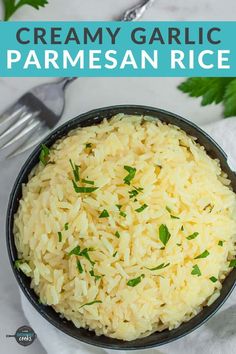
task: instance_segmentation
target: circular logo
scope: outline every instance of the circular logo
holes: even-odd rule
[[[31,327],[27,326],[20,326],[22,327],[18,328],[15,334],[15,338],[18,343],[23,346],[28,346],[34,342],[34,341],[37,336],[33,329]]]

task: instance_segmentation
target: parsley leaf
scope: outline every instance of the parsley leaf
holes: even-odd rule
[[[127,283],[128,286],[133,287],[137,286],[145,276],[144,274],[140,275],[139,277],[129,280]]]
[[[89,271],[90,275],[95,278],[95,282],[96,281],[102,278],[102,275],[96,275],[94,274],[94,270],[90,270],[92,271]]]
[[[194,233],[190,235],[187,237],[185,237],[189,240],[195,239],[199,234],[198,232],[194,232]]]
[[[68,255],[68,256],[75,255],[80,255],[80,246],[77,246],[71,250]]]
[[[77,269],[78,269],[80,274],[83,273],[83,268],[80,261],[78,259],[77,261]]]
[[[193,259],[198,259],[205,258],[210,254],[206,249],[205,251]]]
[[[195,275],[200,276],[201,274],[201,272],[198,266],[199,265],[195,265],[194,264],[193,269],[191,273],[193,275]]]
[[[13,0],[3,0],[4,8],[4,21],[8,21],[13,14],[21,7],[25,5],[29,5],[38,10],[40,7],[44,7],[49,2],[46,0],[19,0],[21,1]]]
[[[85,148],[91,148],[92,146],[92,144],[90,143],[86,143],[85,146]]]
[[[194,78],[188,78],[185,82],[181,83],[178,87],[182,92],[187,93],[191,97],[198,97],[202,96],[201,106],[209,105],[213,103],[217,104],[222,102],[224,106],[224,116],[228,117],[236,115],[236,79],[233,77],[228,77],[206,78],[208,77],[201,78],[196,77]]]
[[[135,168],[128,166],[124,166],[124,168],[128,173],[128,175],[123,179],[125,184],[131,185],[130,184],[131,180],[133,179],[136,173],[136,168]]]
[[[98,187],[79,187],[74,180],[72,180],[73,186],[76,193],[91,193],[98,189]]]
[[[172,215],[172,211],[171,210],[167,205],[166,208],[166,209],[169,213],[171,218],[174,219],[181,219],[179,217]]]
[[[135,197],[139,194],[137,190],[133,189],[135,190],[128,191],[129,195],[130,200],[131,199]]]
[[[159,237],[161,241],[164,245],[165,247],[166,245],[169,240],[171,236],[171,235],[166,225],[162,224],[159,228]]]
[[[91,301],[93,302],[86,303],[79,307],[81,308],[85,306],[89,306],[94,304],[97,303],[102,303],[102,301],[98,300],[94,300],[96,301]]]
[[[219,246],[223,247],[223,243],[226,242],[221,240],[218,242],[218,246]]]
[[[99,216],[99,218],[105,218],[109,217],[109,214],[107,210],[105,209],[104,209]]]
[[[84,257],[89,261],[92,266],[96,265],[94,264],[96,263],[91,260],[89,255],[88,252],[90,249],[86,248],[82,250],[79,254],[79,256],[83,256]]]
[[[236,267],[236,259],[234,259],[230,261],[229,267]]]
[[[144,267],[147,269],[151,271],[159,270],[164,268],[170,265],[170,263],[165,263],[167,264],[163,263],[153,268]]]
[[[59,242],[62,242],[62,233],[60,232],[58,232],[58,236]]]
[[[235,116],[236,114],[236,79],[234,79],[228,84],[224,97],[224,116],[227,117]]]
[[[39,157],[39,159],[44,166],[46,166],[49,160],[50,152],[49,148],[44,144],[42,144],[41,147],[41,151]]]
[[[76,182],[78,182],[80,180],[79,171],[79,166],[73,163],[71,159],[69,159],[70,164],[72,168],[73,173],[75,181]]]
[[[202,100],[201,105],[204,106],[213,103],[217,104],[223,101],[224,96],[227,86],[234,78],[218,78],[198,77],[194,77],[192,78],[188,78],[185,82],[181,83],[178,87],[182,92],[189,94],[190,97],[198,97],[202,96]]]
[[[213,283],[217,282],[217,278],[213,276],[209,278]]]
[[[147,204],[143,204],[142,206],[136,209],[134,210],[139,213],[146,209],[148,206]]]
[[[86,180],[87,179],[82,179],[82,181],[80,182],[87,184],[94,185],[94,181]]]
[[[115,235],[117,238],[120,238],[120,233],[117,231],[116,230]]]
[[[69,223],[65,223],[64,228],[66,231],[67,231],[69,227]]]
[[[16,260],[14,263],[14,267],[18,270],[20,270],[20,265],[25,262],[22,260]]]

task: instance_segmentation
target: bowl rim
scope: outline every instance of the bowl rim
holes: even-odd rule
[[[162,109],[144,105],[122,104],[124,105],[114,105],[91,110],[81,114],[67,121],[48,134],[33,150],[20,169],[11,191],[8,203],[6,218],[6,241],[9,261],[15,277],[19,286],[26,297],[33,307],[52,325],[66,334],[84,343],[102,348],[118,350],[133,350],[153,348],[172,342],[185,336],[201,326],[218,311],[230,295],[236,284],[236,269],[234,269],[227,275],[226,279],[230,279],[230,284],[222,297],[222,292],[224,288],[224,283],[221,289],[221,296],[210,305],[202,310],[190,320],[181,324],[177,329],[184,325],[187,327],[188,323],[194,319],[206,309],[209,311],[201,317],[203,318],[195,322],[192,326],[186,328],[179,334],[171,336],[173,330],[169,331],[169,337],[159,341],[154,340],[147,344],[134,344],[138,340],[130,341],[124,341],[102,336],[110,339],[110,343],[100,343],[99,339],[101,336],[88,337],[71,333],[70,329],[62,328],[62,324],[52,318],[47,312],[47,306],[40,305],[30,294],[30,288],[25,285],[22,273],[17,270],[14,265],[15,258],[14,253],[15,244],[12,226],[14,215],[14,206],[17,202],[18,209],[19,199],[17,201],[17,195],[22,185],[22,179],[27,176],[33,167],[29,168],[35,158],[38,157],[41,149],[41,143],[50,147],[61,137],[66,135],[70,131],[80,126],[81,123],[85,123],[92,116],[101,118],[100,114],[105,113],[104,118],[109,113],[110,117],[119,113],[139,115],[140,110],[150,113],[167,116],[174,120],[172,124],[178,126],[185,131],[181,123],[189,127],[206,140],[219,154],[221,161],[225,161],[225,166],[232,172],[230,180],[234,177],[236,186],[236,176],[235,172],[231,170],[227,162],[227,155],[219,145],[207,133],[194,123],[184,118],[177,114]],[[140,341],[151,336],[139,338]],[[154,332],[161,334],[162,332]],[[114,340],[115,344],[111,344]]]

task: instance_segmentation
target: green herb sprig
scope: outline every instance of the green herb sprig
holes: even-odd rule
[[[93,301],[88,303],[86,303],[79,307],[82,308],[85,306],[90,306],[96,303],[102,303],[102,301],[98,300]]]
[[[8,21],[16,11],[20,8],[25,5],[28,5],[38,10],[41,7],[43,7],[48,4],[48,1],[46,0],[19,0],[21,1],[13,0],[3,0],[4,10],[4,21]]]
[[[192,270],[191,274],[194,275],[200,276],[201,274],[201,272],[198,266],[199,265],[194,265]]]
[[[166,225],[162,224],[161,226],[160,224],[159,231],[159,236],[160,240],[163,244],[165,247],[168,242],[171,236],[171,235]]]
[[[201,253],[201,254],[194,258],[195,259],[200,259],[208,257],[210,253],[208,252],[210,251],[206,250],[205,251]]]
[[[124,166],[124,168],[128,173],[128,175],[123,179],[125,184],[131,185],[130,184],[131,180],[135,177],[136,172],[136,168],[134,168],[130,166],[126,166],[128,165]]]
[[[132,279],[130,279],[127,283],[128,286],[133,287],[137,286],[142,280],[145,276],[144,274],[140,275],[139,277]]]
[[[189,78],[178,86],[179,90],[187,94],[191,97],[202,97],[201,105],[205,106],[213,103],[218,104],[222,102],[224,107],[224,117],[230,117],[236,115],[236,77],[216,77],[218,78],[210,77],[211,78],[205,77],[195,77],[193,78]]]
[[[44,144],[42,144],[41,147],[41,151],[39,157],[39,159],[44,166],[46,166],[49,160],[50,155],[50,151],[48,147]]]
[[[160,270],[165,268],[171,264],[169,263],[165,263],[167,264],[163,263],[153,268],[144,267],[147,269],[151,271]]]

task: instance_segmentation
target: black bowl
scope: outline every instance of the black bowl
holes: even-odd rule
[[[94,332],[89,330],[76,328],[73,323],[61,318],[59,314],[54,311],[52,307],[39,304],[38,297],[30,287],[30,279],[14,267],[14,263],[17,258],[17,251],[15,245],[13,233],[13,227],[14,215],[17,211],[22,194],[22,183],[28,182],[28,176],[32,169],[39,162],[40,144],[33,152],[27,160],[21,170],[17,178],[10,196],[7,214],[6,226],[7,236],[7,246],[11,265],[17,281],[25,295],[37,311],[48,321],[53,325],[65,333],[83,342],[99,347],[123,350],[136,349],[143,349],[162,345],[182,337],[197,328],[212,316],[220,307],[225,301],[232,291],[235,285],[236,277],[236,268],[229,274],[224,281],[220,296],[211,306],[203,308],[201,312],[189,321],[170,331],[156,332],[146,337],[130,341],[124,341],[103,336],[96,336]],[[159,119],[164,122],[173,124],[180,127],[188,134],[196,137],[198,142],[205,147],[208,154],[213,158],[219,158],[222,170],[226,172],[232,183],[232,188],[236,193],[236,177],[235,173],[231,171],[227,163],[227,156],[211,137],[194,124],[183,118],[175,114],[163,110],[145,106],[127,105],[122,105],[97,109],[81,115],[67,122],[58,128],[53,132],[42,142],[49,147],[57,140],[65,135],[71,130],[77,127],[82,127],[96,124],[100,122],[105,118],[121,113],[136,115],[148,115]]]

